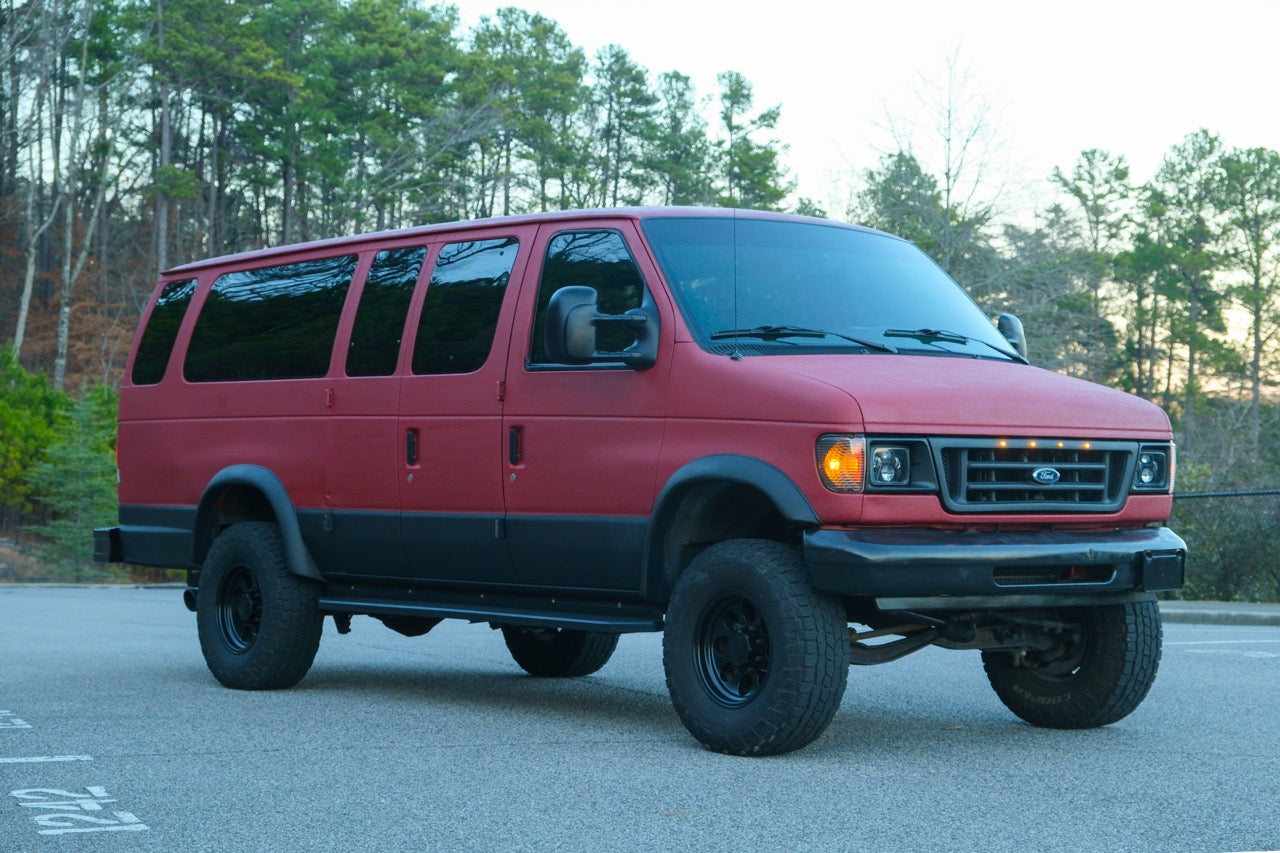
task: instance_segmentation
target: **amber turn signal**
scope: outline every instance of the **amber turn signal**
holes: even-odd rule
[[[828,489],[840,492],[861,492],[863,488],[866,462],[866,447],[865,438],[860,435],[823,435],[818,441],[816,447],[816,458],[822,481]]]

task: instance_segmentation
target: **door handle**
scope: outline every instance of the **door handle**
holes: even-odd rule
[[[520,464],[521,454],[521,431],[520,427],[512,427],[509,429],[508,444],[508,452],[509,464],[514,466]]]
[[[409,429],[406,434],[406,462],[408,466],[416,466],[418,462],[418,453],[419,435],[417,429]]]

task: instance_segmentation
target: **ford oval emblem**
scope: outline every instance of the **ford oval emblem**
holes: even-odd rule
[[[1060,480],[1061,476],[1059,471],[1050,467],[1043,467],[1035,469],[1032,473],[1032,478],[1038,484],[1047,486],[1056,484]]]

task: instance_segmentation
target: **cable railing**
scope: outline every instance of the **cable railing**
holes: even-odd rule
[[[1236,490],[1180,493],[1174,492],[1173,500],[1180,500],[1210,498],[1253,497],[1280,495],[1280,489],[1258,489],[1256,490]]]

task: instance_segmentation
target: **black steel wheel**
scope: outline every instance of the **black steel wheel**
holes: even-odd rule
[[[831,722],[843,696],[851,657],[846,615],[839,599],[814,590],[798,549],[768,540],[736,540],[713,545],[692,561],[675,585],[668,607],[663,649],[667,684],[675,708],[685,726],[706,748],[740,756],[778,754],[801,748],[817,738]]]
[[[1046,629],[1047,648],[1020,652],[984,651],[982,658],[989,681],[1002,702],[1019,717],[1034,725],[1053,728],[1090,728],[1111,724],[1127,716],[1143,701],[1154,681],[1161,655],[1162,627],[1157,602],[1148,601],[1125,604],[1061,609],[1054,614],[1056,625]]]
[[[314,660],[323,628],[323,617],[318,608],[318,585],[288,572],[280,531],[274,524],[256,522],[233,525],[216,538],[203,563],[197,595],[197,622],[202,651],[211,672],[223,685],[238,689],[280,689],[292,686],[303,678]]]
[[[768,677],[771,659],[770,639],[767,626],[758,608],[748,599],[740,595],[728,595],[710,604],[703,612],[697,628],[694,668],[702,687],[714,701],[730,708],[746,705],[760,694]]]
[[[503,625],[502,631],[505,642],[515,662],[531,675],[541,677],[580,677],[594,673],[606,664],[616,648],[619,639],[618,635],[567,629],[531,628]]]
[[[217,591],[215,603],[217,624],[221,640],[230,651],[240,655],[250,650],[261,628],[262,612],[262,592],[252,572],[246,566],[238,565],[231,569]]]

